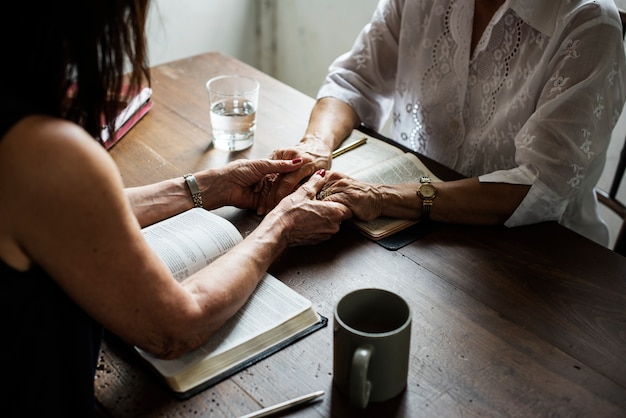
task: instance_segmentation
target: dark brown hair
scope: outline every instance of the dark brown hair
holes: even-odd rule
[[[111,124],[119,108],[119,102],[125,99],[122,86],[128,83],[130,90],[150,81],[147,59],[147,46],[145,36],[145,26],[150,0],[36,0],[28,2],[19,0],[11,3],[5,15],[14,25],[0,24],[0,42],[10,63],[1,71],[6,74],[2,81],[9,84],[1,94],[4,100],[25,104],[33,111],[67,119],[78,123],[94,136],[99,134],[103,122]]]

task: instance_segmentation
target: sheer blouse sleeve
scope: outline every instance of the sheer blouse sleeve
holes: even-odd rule
[[[398,50],[401,10],[404,0],[386,0],[379,3],[370,22],[363,29],[358,36],[351,50],[337,58],[330,66],[327,76],[318,93],[318,98],[329,97],[335,97],[349,104],[360,118],[362,123],[376,130],[380,129],[383,122],[392,105],[396,71],[398,59]]]
[[[528,194],[507,222],[506,226],[515,226],[550,220],[560,221],[567,209],[570,201],[584,199],[580,194],[581,190],[592,191],[601,174],[605,161],[605,155],[612,131],[621,113],[624,102],[626,81],[625,74],[624,46],[618,21],[613,17],[603,15],[590,19],[582,12],[567,26],[573,29],[561,35],[550,61],[546,62],[545,83],[537,101],[536,110],[523,126],[515,138],[517,167],[480,176],[480,182],[497,182],[527,184],[531,185]],[[595,201],[591,200],[593,207],[595,212]]]

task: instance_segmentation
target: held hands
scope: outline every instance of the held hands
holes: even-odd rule
[[[384,194],[379,186],[357,180],[337,172],[334,172],[327,175],[326,183],[318,195],[318,198],[326,202],[335,202],[340,203],[348,207],[356,218],[361,220],[368,221],[382,215],[384,198]]]
[[[317,196],[323,188],[326,182],[325,178],[327,174],[325,170],[319,170],[306,182],[294,192],[283,198],[275,208],[269,212],[264,221],[273,222],[279,226],[287,246],[314,244],[328,239],[338,231],[342,221],[351,217],[352,213],[349,208],[342,204],[335,202],[318,200]]]
[[[323,169],[329,169],[331,165],[332,156],[332,149],[328,148],[324,143],[313,138],[304,138],[301,142],[291,148],[275,150],[270,157],[274,160],[297,159],[302,159],[302,163],[297,170],[286,173],[269,174],[264,178],[260,187],[263,193],[257,208],[257,213],[261,215],[265,214],[275,206],[276,206],[281,199],[296,190],[301,183],[318,170]]]
[[[267,190],[264,190],[262,180],[267,176],[273,176],[282,175],[289,173],[296,172],[302,168],[303,162],[301,158],[294,158],[285,160],[271,160],[267,159],[257,160],[236,160],[226,165],[218,171],[213,186],[209,189],[210,193],[220,196],[217,206],[230,205],[240,208],[247,209],[256,209],[262,197],[267,194]]]
[[[281,227],[286,245],[299,245],[316,243],[327,239],[337,232],[342,221],[352,217],[352,212],[345,205],[329,201],[323,202],[316,199],[317,194],[321,191],[326,182],[326,170],[318,170],[314,175],[294,192],[285,197],[267,216],[267,221],[274,222]],[[287,174],[299,171],[304,163],[299,157],[292,160],[236,160],[226,165],[217,172],[213,184],[209,190],[212,194],[220,196],[217,206],[230,205],[245,209],[252,209],[256,208],[261,197],[266,195],[267,191],[260,187],[262,179],[266,176]]]

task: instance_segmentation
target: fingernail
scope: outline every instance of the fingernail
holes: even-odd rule
[[[302,162],[302,158],[296,158],[292,160],[292,164],[298,164]]]
[[[321,177],[325,177],[326,171],[325,169],[321,169],[317,171],[317,174],[321,176]]]

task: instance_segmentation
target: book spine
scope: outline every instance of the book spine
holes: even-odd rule
[[[148,100],[128,119],[113,133],[113,135],[103,142],[105,149],[109,150],[134,126],[145,116],[152,107],[153,103],[152,101]]]
[[[138,93],[133,96],[124,109],[123,108],[114,121],[113,132],[111,133],[107,126],[103,126],[100,135],[98,139],[104,146],[108,150],[116,143],[149,111],[152,106],[151,97],[152,93],[152,89],[148,87],[143,87]]]

